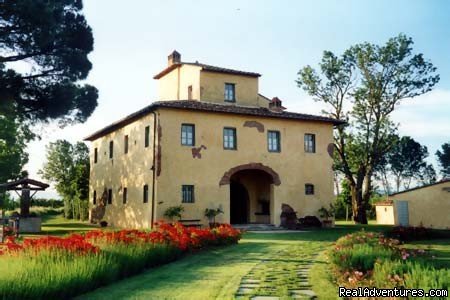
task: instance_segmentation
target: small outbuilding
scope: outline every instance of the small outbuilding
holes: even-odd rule
[[[376,216],[377,224],[384,225],[395,225],[394,214],[394,210],[393,201],[387,200],[385,201],[379,202],[375,204]]]
[[[393,224],[399,226],[423,226],[428,228],[445,229],[450,229],[450,179],[445,179],[438,182],[418,187],[392,194],[388,197],[388,201],[383,202],[376,206],[377,224]]]

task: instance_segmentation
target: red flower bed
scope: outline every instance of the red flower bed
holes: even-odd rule
[[[158,222],[154,231],[150,231],[132,230],[106,231],[97,230],[88,232],[84,234],[73,234],[66,237],[59,237],[49,236],[35,239],[29,238],[24,239],[22,243],[17,243],[13,237],[8,237],[5,243],[0,244],[0,255],[6,253],[15,253],[26,250],[39,251],[44,249],[49,250],[59,250],[81,255],[88,254],[95,254],[101,251],[99,245],[104,243],[111,244],[121,243],[125,244],[152,243],[173,245],[183,251],[191,251],[209,246],[218,245],[225,245],[235,243],[241,238],[241,232],[227,224],[224,224],[212,229],[202,229],[186,227],[178,223],[169,224],[162,222]]]

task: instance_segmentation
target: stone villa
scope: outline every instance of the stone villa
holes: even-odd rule
[[[183,219],[199,220],[205,225],[209,220],[203,215],[206,208],[222,208],[223,212],[215,221],[235,224],[252,223],[267,223],[279,225],[282,203],[288,204],[296,210],[299,216],[318,215],[318,209],[329,204],[334,199],[332,170],[333,128],[342,121],[319,116],[288,112],[277,97],[270,99],[258,93],[258,80],[261,75],[257,73],[241,71],[198,63],[181,62],[181,54],[175,51],[168,57],[168,66],[154,77],[159,83],[159,99],[148,106],[86,137],[91,142],[90,207],[98,206],[102,195],[106,203],[104,219],[111,225],[132,228],[148,228],[156,221],[162,219],[167,208],[180,205],[184,207]]]

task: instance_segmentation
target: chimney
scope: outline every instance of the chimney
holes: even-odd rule
[[[269,109],[276,112],[281,112],[286,109],[286,108],[282,106],[282,102],[278,97],[274,97],[269,103]]]
[[[177,64],[181,63],[181,54],[174,50],[168,57],[168,66],[170,66],[174,64]]]

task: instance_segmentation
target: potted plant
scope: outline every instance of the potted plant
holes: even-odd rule
[[[164,216],[171,220],[172,221],[177,217],[179,221],[181,219],[181,215],[183,211],[184,213],[184,207],[181,205],[177,206],[174,206],[168,207],[164,213]]]
[[[328,209],[324,207],[322,207],[319,209],[320,217],[324,219],[322,222],[323,226],[324,227],[329,228],[333,226],[333,221],[331,218],[334,216],[335,210],[334,206],[331,203],[330,206]]]
[[[210,228],[214,228],[216,226],[215,217],[223,212],[220,208],[214,209],[207,208],[206,210],[205,208],[205,217],[207,217],[209,221]]]

